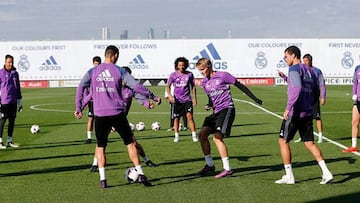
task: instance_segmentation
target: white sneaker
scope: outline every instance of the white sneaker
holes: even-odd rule
[[[198,142],[198,138],[196,136],[192,136],[193,143],[194,142]]]
[[[179,137],[175,137],[173,141],[174,142],[179,142]]]
[[[281,177],[283,178],[282,179],[276,180],[275,183],[278,184],[294,184],[295,182],[294,177],[289,177],[285,175]]]
[[[322,179],[320,183],[321,184],[326,184],[332,181],[333,179],[333,175],[331,174],[326,174],[328,175],[324,175],[323,174]]]
[[[5,149],[8,148],[4,145],[2,144],[4,143],[0,143],[0,149]]]
[[[17,148],[20,146],[11,142],[10,142],[8,143],[7,144],[8,147]]]
[[[300,137],[299,139],[295,140],[294,143],[297,143],[302,141]]]
[[[319,137],[317,143],[322,143],[323,141],[322,137]]]

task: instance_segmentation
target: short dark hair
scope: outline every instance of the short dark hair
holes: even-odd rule
[[[310,54],[306,54],[302,57],[305,58],[307,58],[309,61],[309,66],[312,67],[312,61],[313,59],[311,55]]]
[[[5,60],[9,58],[13,59],[15,58],[11,55],[7,54],[6,56],[5,54]]]
[[[106,48],[105,53],[105,58],[106,56],[110,57],[113,56],[117,54],[117,55],[119,54],[119,50],[116,46],[112,45],[110,45]]]
[[[94,56],[96,57],[93,57],[92,61],[94,62],[92,63],[98,62],[100,65],[101,61],[101,57],[99,56]]]
[[[295,46],[288,46],[290,47],[286,48],[284,52],[286,53],[287,51],[290,55],[294,54],[295,56],[295,58],[300,59],[301,59],[301,52],[299,48]]]
[[[177,70],[177,65],[178,67],[179,62],[183,62],[185,66],[185,70],[188,68],[189,64],[189,60],[184,57],[179,57],[175,60],[174,64],[175,66],[175,70]]]

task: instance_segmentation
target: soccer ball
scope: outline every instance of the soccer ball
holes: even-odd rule
[[[136,124],[136,130],[141,131],[145,130],[145,126],[144,122],[140,122]]]
[[[125,180],[129,183],[133,183],[137,181],[139,175],[137,171],[134,167],[130,167],[126,169],[125,172]]]
[[[129,125],[132,131],[135,131],[135,125],[131,123],[129,123]]]
[[[160,130],[161,127],[159,122],[155,121],[157,122],[152,123],[151,128],[152,126],[152,130],[156,131]]]
[[[35,124],[31,126],[30,131],[32,134],[36,134],[40,132],[40,129],[39,125],[37,125]]]

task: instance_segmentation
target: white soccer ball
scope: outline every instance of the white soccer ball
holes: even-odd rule
[[[129,183],[133,183],[137,181],[139,175],[137,171],[134,167],[130,167],[126,169],[125,174],[125,180]]]
[[[132,131],[135,131],[135,125],[131,123],[129,123],[129,125]]]
[[[34,125],[31,126],[30,130],[32,134],[36,134],[40,132],[40,128],[39,125],[34,124]]]
[[[136,124],[136,130],[141,131],[145,130],[145,126],[144,122],[140,122]]]
[[[155,121],[157,122],[152,123],[151,128],[152,126],[152,130],[156,131],[160,130],[161,126],[159,122]]]

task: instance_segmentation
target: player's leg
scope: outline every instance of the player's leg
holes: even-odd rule
[[[185,110],[184,114],[186,115],[187,120],[189,124],[190,129],[192,134],[192,138],[193,142],[197,142],[198,140],[196,133],[196,129],[195,122],[193,116],[193,106],[192,102],[187,102],[187,103],[183,105],[185,105],[185,109],[183,110]]]
[[[17,109],[17,105],[15,104],[10,104],[9,103],[7,112],[8,116],[8,133],[7,142],[7,146],[10,147],[16,148],[19,147],[18,145],[14,144],[13,139],[13,134],[15,123]]]
[[[98,168],[100,177],[100,187],[103,188],[107,187],[106,176],[105,176],[106,156],[105,149],[106,149],[108,138],[108,134],[112,126],[108,124],[110,123],[108,118],[104,117],[98,117],[96,118],[95,119],[95,132],[97,140],[97,144],[95,150],[95,156],[98,164]]]
[[[359,125],[360,114],[359,113],[359,107],[356,103],[354,106],[353,104],[352,115],[352,131],[351,129],[352,137],[352,143],[350,147],[346,149],[343,150],[343,152],[357,152],[358,150],[357,144],[357,140]]]
[[[327,166],[324,160],[323,161],[323,156],[321,151],[318,147],[314,142],[313,125],[312,120],[313,119],[309,117],[301,120],[301,126],[299,127],[299,131],[300,135],[304,141],[304,144],[308,151],[310,151],[313,156],[318,163],[322,171],[322,179],[320,183],[321,184],[325,184],[329,182],[333,179],[333,176],[327,167]]]
[[[146,154],[143,147],[142,146],[136,139],[136,138],[133,134],[133,139],[135,142],[135,146],[137,150],[138,154],[143,160],[147,166],[152,167],[157,167],[157,164],[156,164],[149,159]]]
[[[87,131],[87,141],[86,139],[85,144],[88,144],[92,143],[92,134],[94,122],[93,106],[93,102],[91,100],[88,105],[88,114]]]
[[[6,145],[3,144],[3,132],[6,120],[6,118],[2,117],[0,120],[0,149],[6,149]],[[3,112],[0,113],[3,114]]]
[[[292,169],[292,165],[291,160],[292,162],[292,156],[289,142],[293,139],[295,135],[297,130],[296,126],[294,122],[297,122],[291,117],[289,117],[288,120],[283,120],[282,122],[278,140],[280,151],[281,156],[284,166],[285,171],[285,175],[280,179],[275,181],[275,183],[280,184],[293,184],[296,182],[295,181]]]
[[[112,125],[120,135],[123,140],[124,145],[126,145],[129,157],[131,161],[134,165],[139,175],[138,180],[138,182],[143,184],[146,186],[152,186],[152,185],[147,179],[144,174],[140,161],[138,154],[138,152],[135,145],[136,141],[133,140],[132,132],[125,114],[120,114],[113,119],[111,123],[111,127]]]

